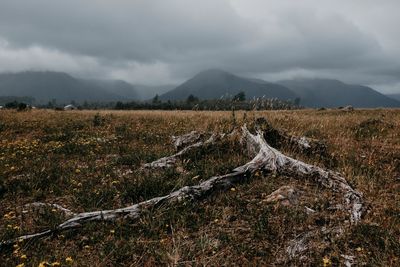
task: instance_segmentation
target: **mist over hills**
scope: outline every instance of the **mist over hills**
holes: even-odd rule
[[[161,95],[168,92],[172,90],[177,86],[175,85],[167,85],[151,86],[139,84],[135,84],[134,86],[138,92],[139,96],[141,100],[147,100],[151,99],[156,95]]]
[[[398,101],[400,101],[400,93],[396,94],[387,94],[387,96]]]
[[[259,97],[274,98],[278,98],[282,100],[295,99],[297,96],[292,91],[285,87],[278,84],[270,83],[264,81],[260,82],[252,79],[240,77],[230,73],[221,70],[211,69],[199,73],[174,89],[160,96],[161,99],[166,100],[181,100],[185,99],[191,94],[202,99],[217,99],[223,97],[230,97],[237,94],[241,91],[245,92],[247,98]]]
[[[367,86],[346,84],[338,80],[326,79],[298,79],[288,80],[272,83],[259,79],[241,77],[222,70],[211,69],[203,71],[176,87],[172,85],[158,86],[134,85],[121,80],[103,80],[75,78],[66,73],[49,71],[45,72],[29,71],[25,72],[0,74],[0,96],[5,101],[10,98],[4,97],[18,97],[22,99],[35,98],[35,104],[44,104],[55,99],[59,103],[69,103],[73,101],[80,103],[85,101],[92,102],[99,102],[145,100],[153,98],[157,93],[161,100],[185,100],[190,95],[203,99],[218,99],[222,97],[230,98],[241,91],[245,92],[246,98],[250,99],[254,97],[277,98],[281,100],[294,100],[300,97],[300,105],[307,107],[335,107],[349,105],[368,108],[381,107],[400,107],[400,94],[395,94],[388,96],[382,94]]]
[[[54,99],[61,103],[68,103],[72,101],[80,102],[87,101],[110,101],[134,99],[138,99],[138,94],[135,88],[130,84],[123,81],[111,80],[88,80],[75,78],[66,73],[46,71],[47,72],[27,71],[28,72],[10,73],[6,73],[0,74],[0,96],[34,97],[37,103],[45,103]]]
[[[378,92],[367,86],[346,84],[338,80],[328,79],[295,79],[291,80],[279,81],[278,83],[290,89],[301,98],[300,104],[309,107],[334,107],[350,105],[357,107],[371,108],[380,107],[400,107],[400,102],[386,96]]]

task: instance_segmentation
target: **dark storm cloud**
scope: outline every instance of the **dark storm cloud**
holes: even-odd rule
[[[51,69],[70,72],[81,76],[122,78],[134,82],[155,84],[162,83],[178,82],[206,68],[220,68],[240,74],[275,80],[297,76],[324,76],[343,79],[350,82],[373,84],[391,91],[400,80],[398,69],[400,62],[398,55],[400,51],[397,30],[392,26],[400,21],[395,11],[400,5],[395,1],[386,1],[382,4],[375,1],[328,1],[306,0],[302,1],[276,0],[157,0],[139,1],[117,0],[113,1],[49,0],[1,0],[0,5],[0,71],[31,69]]]
[[[228,4],[222,1],[202,1],[201,5],[194,2],[189,7],[189,1],[167,1],[163,0],[147,1],[88,1],[74,0],[66,1],[42,0],[32,1],[6,0],[1,2],[0,17],[0,34],[17,46],[24,46],[32,44],[38,44],[51,48],[56,48],[71,53],[75,53],[114,60],[129,59],[146,62],[157,60],[166,60],[173,56],[180,57],[194,50],[218,49],[230,43],[235,44],[240,43],[246,32],[251,31],[235,14]]]

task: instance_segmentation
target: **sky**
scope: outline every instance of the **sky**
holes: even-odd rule
[[[271,81],[296,78],[334,78],[350,83],[368,85],[384,93],[400,93],[400,1],[396,0],[183,0],[39,0],[32,1],[19,0],[0,0],[0,72],[14,72],[28,70],[41,70],[64,71],[76,76],[90,78],[122,79],[135,84],[159,85],[164,84],[177,84],[206,69],[218,68],[243,76],[259,78]]]

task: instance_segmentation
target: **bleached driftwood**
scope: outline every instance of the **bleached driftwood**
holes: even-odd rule
[[[23,206],[24,209],[22,210],[23,214],[29,212],[25,209],[28,208],[38,208],[47,207],[58,210],[64,213],[65,215],[70,216],[75,215],[75,213],[68,209],[63,207],[63,206],[57,204],[38,202],[32,202],[34,203],[30,203]]]
[[[340,192],[344,198],[343,209],[349,212],[351,221],[356,224],[361,218],[363,206],[363,201],[361,193],[353,189],[348,183],[345,178],[338,173],[330,170],[325,170],[317,166],[311,165],[287,156],[274,148],[268,145],[263,136],[263,133],[259,131],[257,135],[251,134],[246,127],[243,127],[244,136],[248,139],[247,143],[259,147],[259,152],[252,161],[241,167],[239,169],[247,168],[251,169],[256,168],[271,172],[275,172],[282,175],[308,179],[322,186],[330,189],[336,192]]]
[[[213,134],[205,141],[199,141],[193,144],[187,146],[178,152],[170,156],[167,156],[154,161],[143,165],[144,168],[152,169],[161,168],[170,168],[175,166],[178,160],[179,159],[196,149],[215,143],[218,139],[223,137],[224,135]],[[175,140],[175,147],[179,148],[181,145],[177,145]],[[180,138],[179,144],[183,142]]]
[[[262,202],[269,203],[278,203],[283,205],[286,206],[297,204],[299,195],[298,190],[291,186],[283,186],[273,192],[265,198]]]
[[[253,159],[249,162],[234,169],[231,173],[212,177],[205,181],[195,186],[185,186],[167,195],[153,198],[149,200],[130,206],[117,209],[78,213],[74,215],[69,219],[53,229],[38,233],[29,235],[25,235],[15,239],[1,242],[0,245],[10,244],[19,240],[26,240],[45,236],[57,232],[77,227],[87,222],[96,221],[110,221],[120,218],[127,218],[138,219],[143,212],[161,206],[172,206],[179,202],[193,200],[208,196],[217,191],[221,191],[229,189],[233,185],[257,176],[251,175],[258,171],[271,172],[279,174],[286,175],[307,179],[331,190],[342,193],[344,201],[343,209],[349,213],[352,222],[356,223],[360,220],[363,209],[363,202],[361,194],[353,189],[341,175],[329,170],[325,170],[319,167],[307,164],[284,155],[282,153],[268,145],[264,138],[264,134],[259,129],[256,135],[250,133],[246,126],[242,126],[243,137],[249,149],[254,152],[258,151]],[[209,140],[214,140],[211,136]]]
[[[256,119],[256,126],[259,130],[263,132],[264,137],[268,142],[269,145],[279,150],[282,147],[289,147],[293,149],[301,151],[302,153],[311,154],[317,154],[323,157],[327,156],[327,149],[326,145],[322,142],[318,140],[313,139],[302,136],[302,137],[293,136],[286,133],[273,127],[266,119],[261,117]]]
[[[173,136],[172,138],[174,147],[179,151],[172,155],[161,158],[149,163],[144,164],[143,168],[147,169],[168,168],[175,167],[179,159],[195,150],[214,143],[226,136],[231,136],[237,133],[235,128],[230,134],[212,134],[206,141],[201,141],[205,134],[195,131],[179,136]],[[272,127],[264,118],[258,118],[256,121],[256,125],[258,129],[263,132],[265,139],[269,140],[273,147],[280,147],[284,145],[299,149],[303,152],[309,153],[313,152],[320,155],[326,155],[326,147],[323,143],[304,137],[298,137],[289,135]],[[248,145],[247,144],[248,149],[253,150]]]
[[[190,132],[190,133],[178,136],[172,136],[172,138],[173,144],[176,149],[176,150],[180,150],[180,149],[189,145],[197,142],[201,139],[204,134],[196,131],[195,131]]]

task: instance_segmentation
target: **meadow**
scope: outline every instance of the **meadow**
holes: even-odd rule
[[[228,190],[197,201],[178,203],[174,207],[161,206],[146,213],[139,220],[121,219],[111,222],[90,222],[78,228],[53,234],[44,238],[34,239],[0,247],[0,266],[148,266],[171,265],[185,266],[256,265],[291,265],[336,266],[343,262],[343,255],[351,255],[359,266],[400,266],[400,110],[391,109],[354,110],[353,111],[333,110],[249,111],[224,112],[220,111],[69,111],[35,110],[20,112],[0,109],[0,241],[53,228],[68,218],[67,214],[52,206],[28,207],[27,204],[37,202],[57,204],[74,212],[93,211],[123,207],[166,194],[187,185],[196,185],[214,175],[229,173],[232,169],[249,161],[250,157],[244,156],[239,134],[193,152],[175,167],[167,170],[147,170],[142,168],[143,164],[174,153],[171,137],[194,131],[206,133],[229,133],[246,123],[251,128],[256,118],[264,117],[277,129],[294,136],[304,136],[324,142],[328,153],[323,157],[317,154],[306,155],[283,146],[280,151],[305,162],[340,172],[352,186],[362,193],[367,207],[361,222],[346,228],[339,236],[320,235],[302,259],[287,259],[282,251],[286,243],[308,229],[340,222],[344,218],[340,212],[325,212],[330,194],[308,182],[291,177],[258,173],[256,178],[237,185]],[[283,185],[296,185],[302,193],[301,202],[322,213],[308,215],[301,205],[290,206],[269,204],[264,201],[266,196]]]

